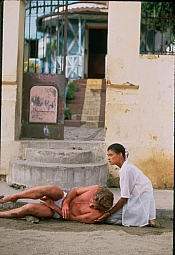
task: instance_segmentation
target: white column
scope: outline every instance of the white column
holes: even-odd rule
[[[13,146],[13,142],[19,138],[21,126],[21,113],[22,91],[23,60],[24,31],[25,7],[26,1],[4,1],[3,26],[3,48],[2,71],[2,91],[1,114],[1,167],[0,174],[4,175],[8,174],[9,160],[15,154],[15,150]]]

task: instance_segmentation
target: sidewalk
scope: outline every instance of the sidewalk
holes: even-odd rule
[[[86,128],[82,126],[80,127],[71,127],[65,126],[64,129],[64,140],[73,140],[90,141],[104,141],[104,128]]]
[[[157,218],[172,219],[174,215],[173,214],[173,199],[174,191],[172,190],[159,190],[155,189],[154,191],[154,195],[156,204],[157,212]],[[23,204],[29,202],[39,202],[39,200],[22,199],[20,200],[17,201],[19,202],[13,203],[10,202],[5,204],[0,204],[0,209],[9,209],[21,206]],[[18,192],[22,191],[22,189],[15,189],[9,186],[8,186],[6,182],[0,181],[0,195],[4,195],[14,194]],[[116,202],[120,196],[120,190],[117,188],[109,188],[114,194],[114,201]]]
[[[154,189],[154,195],[156,204],[157,212],[157,218],[162,218],[169,219],[174,217],[174,190],[160,190]],[[104,141],[104,128],[90,128],[78,127],[80,128],[74,127],[64,127],[64,139],[67,140],[71,140],[92,141]],[[0,195],[7,195],[19,192],[22,190],[15,189],[9,186],[8,186],[6,182],[0,181]],[[26,199],[24,200],[19,200],[19,202],[15,203],[0,204],[0,209],[2,208],[6,209],[15,207],[19,206],[24,203],[29,202],[32,200]],[[114,200],[117,201],[120,196],[120,190],[117,188],[110,188],[110,189],[114,194]],[[40,202],[35,200],[31,202]]]

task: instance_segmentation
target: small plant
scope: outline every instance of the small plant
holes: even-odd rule
[[[68,89],[66,99],[69,99],[70,100],[75,98],[75,92],[79,91],[78,90],[78,89],[77,85],[73,82],[72,82],[68,84]]]
[[[56,50],[57,48],[57,41],[58,40],[54,39],[51,44],[51,49]]]
[[[64,119],[66,119],[71,120],[71,116],[72,114],[70,108],[66,107],[64,110]]]

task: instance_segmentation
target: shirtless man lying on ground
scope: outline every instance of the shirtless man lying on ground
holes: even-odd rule
[[[26,204],[21,207],[5,211],[0,212],[0,218],[22,218],[26,216],[31,215],[40,218],[63,218],[70,221],[76,221],[84,223],[92,223],[104,214],[104,212],[109,210],[113,204],[114,196],[112,192],[107,189],[100,186],[96,185],[85,187],[72,189],[67,194],[58,187],[51,185],[46,185],[42,186],[37,186],[12,195],[6,196],[0,199],[0,203],[15,202],[19,199],[29,198],[30,199],[41,199],[41,204],[34,203],[30,203]]]

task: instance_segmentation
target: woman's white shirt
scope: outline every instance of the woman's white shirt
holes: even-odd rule
[[[127,203],[123,206],[122,215],[122,224],[126,226],[143,226],[148,224],[149,220],[156,218],[156,210],[155,203],[153,195],[153,189],[152,184],[148,177],[145,176],[141,170],[127,160],[123,164],[120,170],[119,169],[120,181],[121,197],[128,198]]]

